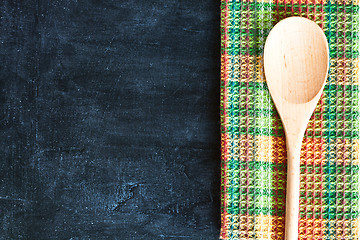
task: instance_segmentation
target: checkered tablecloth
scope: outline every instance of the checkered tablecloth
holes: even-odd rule
[[[294,1],[288,0],[269,1],[223,0],[221,4],[221,147],[221,202],[221,239],[284,239],[285,198],[286,194],[286,148],[282,124],[269,94],[263,70],[263,48],[268,33],[277,22],[289,16],[303,16],[315,21],[324,31],[329,43],[330,53],[329,73],[324,92],[309,122],[303,141],[301,157],[301,169],[299,239],[359,239],[359,213],[359,85],[359,1],[331,0]]]

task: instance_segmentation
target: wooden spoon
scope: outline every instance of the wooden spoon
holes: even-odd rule
[[[270,93],[281,118],[285,131],[287,150],[287,179],[286,202],[285,231],[285,239],[290,240],[298,240],[298,234],[299,200],[300,178],[300,153],[303,136],[308,122],[322,93],[327,77],[329,57],[329,53],[327,40],[321,28],[314,22],[305,18],[299,17],[290,17],[279,22],[271,31],[265,43],[264,56],[264,67],[266,79]]]

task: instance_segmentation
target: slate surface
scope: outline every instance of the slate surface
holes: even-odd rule
[[[140,0],[136,1],[126,0],[66,0],[62,1],[40,0],[1,0],[0,5],[0,181],[0,239],[218,239],[220,224],[220,180],[219,95],[220,61],[219,2],[211,0]]]

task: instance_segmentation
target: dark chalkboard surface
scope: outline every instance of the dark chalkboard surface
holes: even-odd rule
[[[220,227],[220,141],[219,134],[220,22],[219,0],[169,0],[165,1],[139,0],[1,0],[0,5],[0,107],[0,147],[0,239],[208,239],[218,239]]]

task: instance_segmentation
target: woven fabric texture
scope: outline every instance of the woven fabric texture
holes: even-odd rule
[[[282,124],[269,94],[263,71],[263,48],[268,33],[277,22],[289,16],[303,16],[315,21],[324,31],[329,43],[330,53],[329,73],[324,92],[308,124],[303,141],[301,156],[301,179],[299,219],[299,239],[359,239],[359,121],[359,89],[358,85],[359,63],[359,0],[282,0],[272,1],[222,0],[221,5],[221,139],[221,239],[284,239],[285,200],[286,190],[286,148]]]

